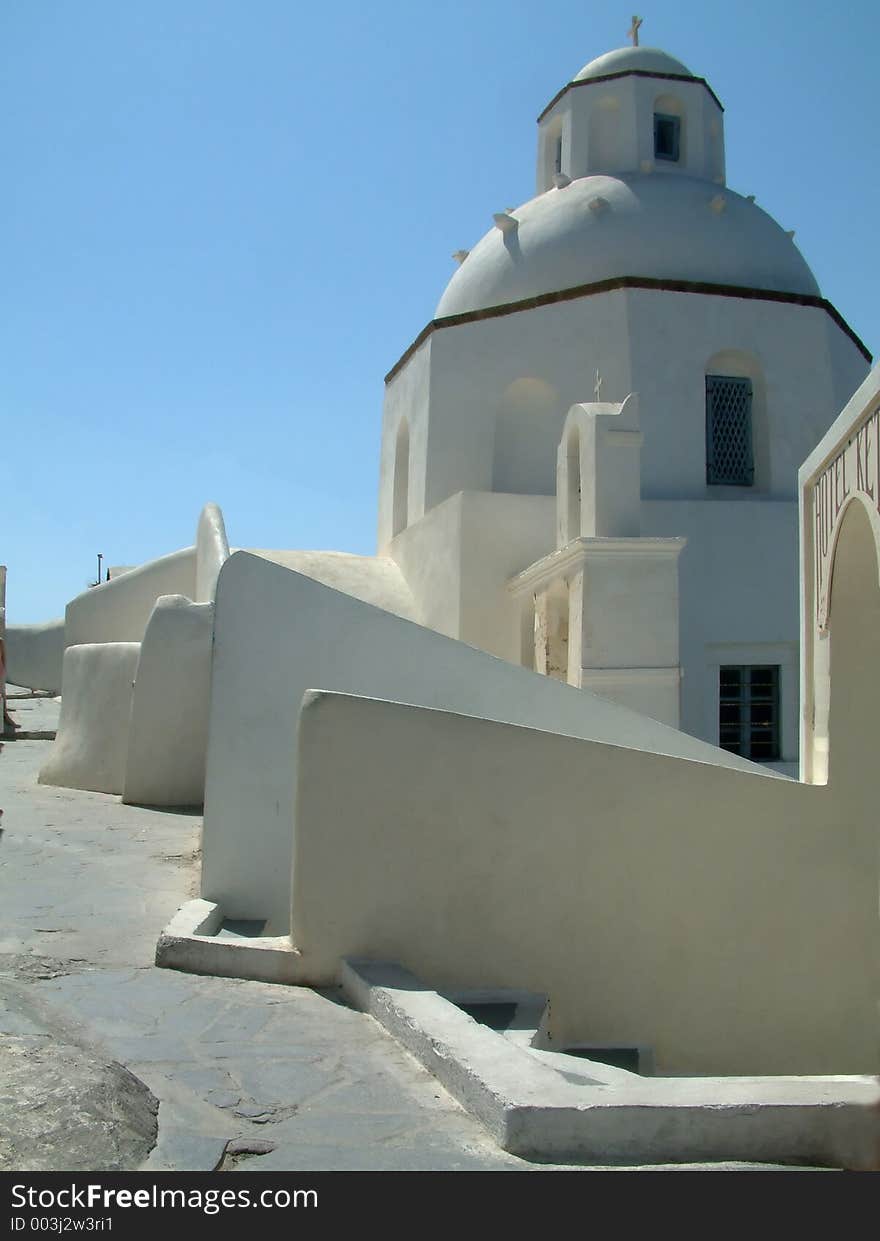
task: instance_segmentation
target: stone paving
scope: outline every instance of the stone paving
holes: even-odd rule
[[[337,992],[189,975],[154,967],[156,936],[178,907],[197,892],[201,817],[190,813],[125,806],[114,796],[37,785],[35,777],[51,743],[43,740],[7,740],[0,755],[0,808],[3,812],[0,848],[0,1170],[27,1169],[186,1171],[221,1170],[554,1170],[505,1154],[422,1067],[385,1034],[373,1019],[350,1008]],[[14,698],[10,704],[23,732],[50,732],[57,726],[58,700]],[[666,1165],[668,1169],[760,1168],[760,1164]]]
[[[174,911],[196,891],[200,817],[126,806],[113,796],[36,785],[36,773],[51,743],[43,741],[6,741],[0,761],[0,807],[4,808],[0,871],[0,996],[4,1003],[5,1084],[0,1091],[8,1099],[19,1091],[19,1077],[10,1074],[9,1038],[38,1036],[34,1023],[42,1024],[43,1042],[89,1050],[98,1060],[119,1062],[159,1099],[158,1141],[144,1166],[149,1170],[475,1169],[504,1169],[530,1166],[498,1150],[477,1123],[368,1017],[349,1008],[336,993],[190,975],[154,968],[156,936]],[[42,1151],[43,1167],[89,1167],[82,1160],[108,1158],[88,1146],[78,1153],[69,1142],[63,1152]],[[27,715],[51,728],[52,701],[32,700]],[[22,700],[10,704],[25,728]]]

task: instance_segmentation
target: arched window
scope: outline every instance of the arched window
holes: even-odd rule
[[[399,423],[396,439],[393,484],[392,538],[406,528],[408,523],[409,438],[408,421],[404,416]]]

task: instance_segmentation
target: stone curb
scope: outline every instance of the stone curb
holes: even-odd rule
[[[347,960],[342,964],[341,985],[353,1003],[376,1018],[464,1107],[478,1117],[503,1149],[528,1159],[603,1164],[736,1161],[857,1168],[876,1168],[880,1149],[880,1084],[872,1077],[645,1078],[631,1073],[627,1084],[617,1070],[615,1084],[603,1079],[603,1065],[588,1061],[581,1062],[593,1080],[575,1085],[502,1035],[478,1023],[396,964]]]

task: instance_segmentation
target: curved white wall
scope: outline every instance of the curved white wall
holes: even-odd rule
[[[7,680],[12,684],[56,694],[61,693],[63,656],[65,647],[65,623],[63,619],[58,619],[43,624],[8,626],[6,630],[6,648]]]
[[[160,597],[150,618],[140,650],[133,695],[122,801],[148,805],[197,806],[203,803],[209,700],[213,610],[213,603],[195,603],[180,596]]]
[[[217,579],[222,565],[229,556],[229,547],[223,516],[219,506],[213,503],[207,503],[200,514],[197,528],[196,547],[195,591],[191,597],[197,602],[213,601],[216,590]]]
[[[110,581],[99,585],[79,595],[66,606],[65,641],[67,646],[95,643],[141,642],[156,599],[161,595],[178,594],[193,598],[196,590],[196,547],[189,547],[143,564]]]
[[[63,670],[64,692],[56,739],[39,774],[39,783],[116,794],[123,791],[128,744],[133,685],[140,649],[139,642],[73,645],[65,651]]]

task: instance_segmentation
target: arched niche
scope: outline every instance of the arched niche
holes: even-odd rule
[[[517,494],[554,495],[556,490],[556,454],[565,414],[558,391],[553,385],[538,377],[521,377],[506,385],[496,412],[493,469],[493,491]]]
[[[685,168],[689,165],[688,152],[688,129],[685,105],[679,97],[671,93],[666,92],[659,95],[655,98],[653,108],[654,118],[661,117],[669,117],[676,118],[678,122],[678,154],[676,160],[658,159],[655,146],[655,157],[658,169],[674,167]]]
[[[770,440],[764,371],[758,358],[748,352],[735,349],[728,349],[717,352],[708,359],[705,366],[705,376],[725,376],[750,379],[752,388],[751,419],[751,444],[754,467],[753,481],[749,490],[753,492],[769,491],[771,482]],[[728,498],[732,488],[719,485],[717,493]]]
[[[840,522],[830,573],[830,605],[828,617],[828,677],[827,694],[817,685],[817,706],[827,701],[828,778],[836,793],[844,797],[869,787],[878,753],[878,704],[880,700],[880,567],[877,542],[868,511],[860,496],[850,498]],[[821,734],[823,721],[816,714],[817,732]]]
[[[615,95],[603,95],[594,103],[589,119],[588,144],[588,167],[590,173],[614,171],[622,166],[621,147],[621,110],[619,101]]]
[[[393,480],[392,537],[398,534],[408,526],[410,437],[407,418],[403,417],[398,426],[396,437]]]

